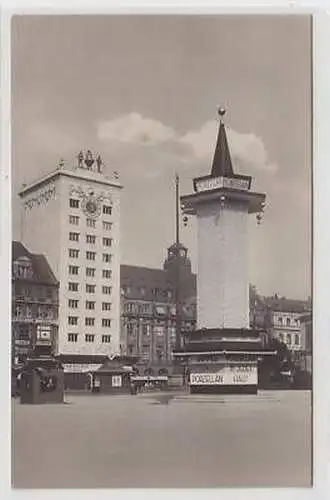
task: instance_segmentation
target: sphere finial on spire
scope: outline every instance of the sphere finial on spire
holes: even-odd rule
[[[222,117],[225,115],[226,111],[226,109],[224,107],[220,106],[218,108],[218,114],[221,118]]]

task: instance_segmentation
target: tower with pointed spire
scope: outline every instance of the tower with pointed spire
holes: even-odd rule
[[[224,109],[219,108],[220,122],[216,146],[210,175],[193,179],[194,194],[181,197],[181,202],[185,213],[197,216],[198,258],[197,281],[197,328],[202,329],[249,329],[249,305],[248,254],[248,219],[250,214],[257,214],[257,220],[263,210],[265,203],[265,194],[251,191],[252,176],[235,174],[227,140],[226,129],[223,121]]]

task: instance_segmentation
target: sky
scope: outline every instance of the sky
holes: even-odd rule
[[[175,239],[175,206],[174,175],[179,173],[181,194],[192,194],[192,178],[210,173],[218,128],[217,106],[226,107],[225,123],[235,172],[253,176],[252,188],[267,195],[263,222],[258,226],[253,215],[249,221],[249,279],[262,295],[276,294],[290,298],[307,298],[311,291],[311,55],[310,20],[309,16],[110,16],[14,16],[12,23],[12,171],[13,193],[13,239],[20,239],[20,206],[17,194],[20,186],[54,170],[62,157],[69,164],[81,149],[90,149],[101,154],[107,174],[118,170],[123,188],[121,202],[121,252],[123,264],[162,267],[167,248]],[[196,220],[189,218],[188,226],[180,229],[180,239],[187,247],[195,271],[197,262]]]

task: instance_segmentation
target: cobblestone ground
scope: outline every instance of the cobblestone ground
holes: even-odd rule
[[[13,401],[12,475],[14,488],[79,488],[156,487],[307,487],[311,485],[311,398],[309,392],[263,392],[256,396],[217,396],[177,395],[167,404],[160,404],[158,395],[119,396],[67,395],[65,405],[20,405],[18,401]]]

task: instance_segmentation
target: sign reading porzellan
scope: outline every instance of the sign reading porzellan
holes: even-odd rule
[[[241,367],[225,367],[217,372],[213,373],[190,373],[190,385],[257,385],[258,381],[257,366],[243,366]]]
[[[215,177],[213,178],[207,178],[196,180],[195,185],[196,191],[199,192],[209,191],[222,188],[226,188],[242,190],[246,191],[250,189],[250,179],[237,178],[223,177]]]

